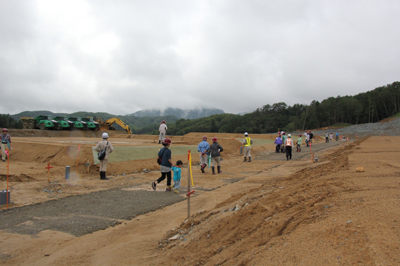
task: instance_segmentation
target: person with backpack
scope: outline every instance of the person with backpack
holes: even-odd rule
[[[170,138],[165,138],[161,145],[165,146],[159,151],[158,156],[159,160],[158,161],[160,164],[161,177],[159,178],[151,184],[153,190],[156,190],[157,185],[166,178],[167,178],[167,186],[166,191],[172,191],[171,184],[171,171],[173,166],[175,166],[172,161],[172,153],[170,149],[169,148],[172,142]]]
[[[3,128],[1,136],[1,147],[0,145],[2,156],[2,160],[4,163],[7,158],[6,151],[7,147],[8,149],[12,149],[12,145],[10,148],[11,143],[11,139],[9,133],[8,135],[8,130],[7,128]]]
[[[100,161],[100,179],[103,180],[108,180],[107,176],[106,178],[106,173],[109,155],[109,154],[113,152],[113,148],[112,144],[108,141],[109,136],[108,133],[104,132],[102,135],[103,140],[99,142],[95,148],[96,151],[100,153],[104,150],[105,154],[103,159],[99,159]]]

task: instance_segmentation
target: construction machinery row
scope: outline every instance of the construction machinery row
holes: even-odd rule
[[[47,129],[60,130],[64,129],[69,130],[77,129],[84,130],[115,130],[117,129],[112,125],[117,124],[122,128],[129,134],[133,134],[132,133],[128,125],[118,118],[113,118],[109,119],[104,122],[101,118],[96,121],[91,117],[86,118],[74,117],[67,117],[57,116],[55,117],[43,115],[40,115],[36,117],[21,117],[20,119],[23,123],[23,129],[39,129],[43,130]]]

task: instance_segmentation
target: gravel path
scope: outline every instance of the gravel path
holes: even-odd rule
[[[53,230],[60,231],[71,234],[75,236],[81,236],[119,224],[123,220],[129,220],[138,215],[153,211],[166,206],[176,203],[185,199],[181,194],[177,194],[161,191],[148,191],[136,190],[113,189],[109,190],[74,196],[32,205],[0,211],[0,230],[5,230],[9,232],[22,234],[35,235],[44,230]]]
[[[312,144],[312,152],[315,153],[315,158],[318,158],[318,153],[325,150],[326,150],[340,145],[344,143],[341,141],[335,141],[335,140],[328,143],[327,143],[320,141],[317,143]],[[261,160],[282,161],[286,161],[286,153],[276,153],[273,151],[268,151],[263,154],[259,154],[255,160]],[[305,158],[310,158],[310,148],[305,146],[304,143],[301,147],[302,151],[300,152],[296,152],[296,146],[295,144],[294,149],[292,152],[292,160],[297,160]],[[294,139],[297,140],[296,136]]]

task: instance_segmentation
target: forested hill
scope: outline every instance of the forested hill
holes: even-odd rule
[[[377,122],[388,117],[398,114],[400,111],[400,82],[396,82],[375,89],[367,92],[358,94],[354,96],[340,96],[327,98],[321,102],[317,101],[312,101],[310,105],[297,104],[289,106],[282,102],[271,105],[268,104],[250,113],[244,115],[222,114],[194,120],[179,119],[175,124],[169,126],[168,134],[182,134],[190,132],[225,132],[240,133],[244,132],[255,133],[273,133],[279,130],[293,131],[297,129],[311,129],[325,127],[340,123],[356,124]]]
[[[168,134],[175,135],[185,134],[191,132],[219,132],[240,133],[244,132],[255,133],[275,133],[278,129],[289,131],[319,128],[333,125],[339,123],[357,124],[377,122],[381,120],[400,113],[400,82],[396,82],[375,89],[367,92],[358,94],[354,96],[344,96],[330,97],[322,101],[312,101],[310,105],[298,104],[290,106],[282,102],[264,106],[244,115],[224,114],[218,114],[193,120],[187,119],[178,119],[174,116],[147,117],[125,116],[116,116],[105,113],[97,113],[79,112],[68,115],[75,116],[85,117],[89,116],[106,118],[117,117],[121,119],[131,127],[133,133],[140,134],[158,134],[159,121],[166,120],[168,127]],[[21,116],[35,116],[37,112],[26,112],[16,115],[2,115],[0,122],[0,127],[19,127],[17,122]],[[38,111],[48,114],[56,115],[47,111]]]

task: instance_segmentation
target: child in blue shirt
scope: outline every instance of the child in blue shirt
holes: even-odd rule
[[[181,168],[183,164],[184,163],[180,160],[179,159],[176,163],[176,167],[172,167],[173,175],[173,179],[174,183],[173,188],[174,186],[174,193],[179,193],[180,182],[181,178]]]

